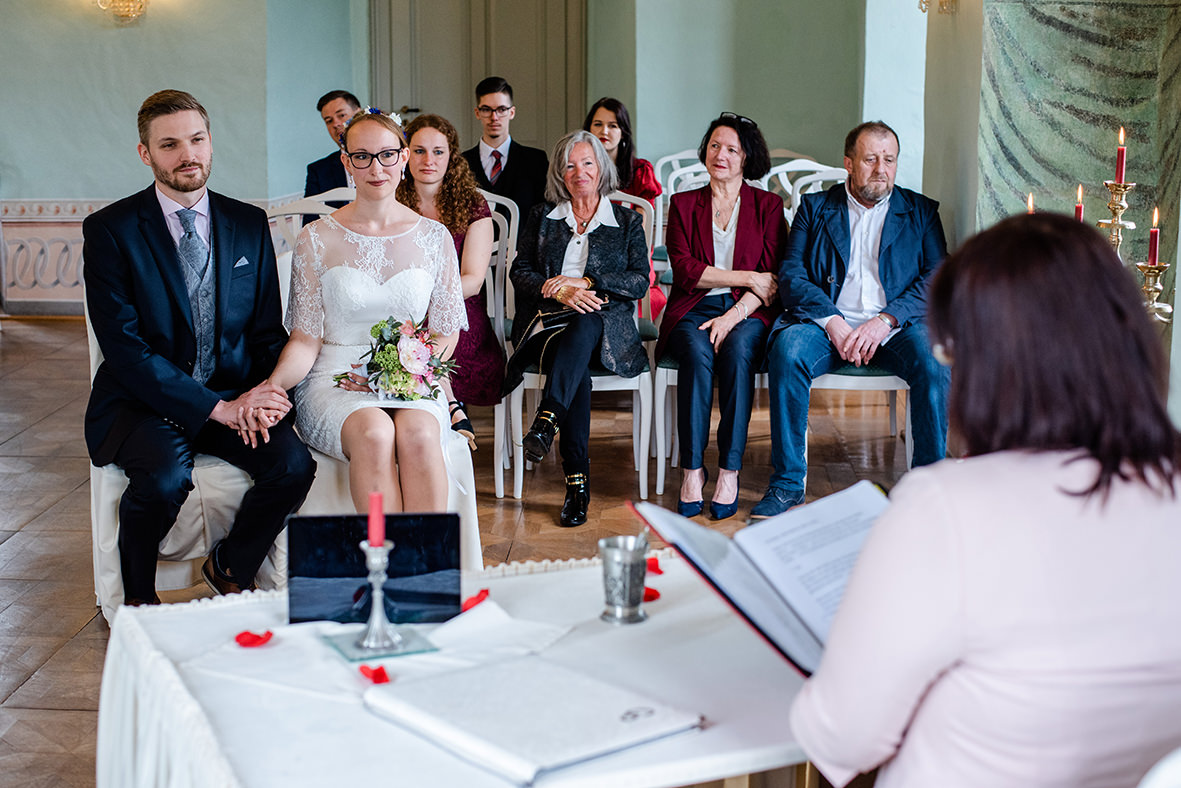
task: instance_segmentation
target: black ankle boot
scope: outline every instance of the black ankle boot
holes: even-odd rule
[[[565,499],[560,516],[560,526],[565,527],[574,527],[586,523],[590,497],[589,488],[589,479],[587,473],[576,473],[565,476],[566,490]]]
[[[529,461],[535,463],[541,462],[549,452],[557,430],[557,421],[562,414],[560,405],[548,400],[543,400],[539,408],[529,431],[524,437],[522,442],[525,458]]]

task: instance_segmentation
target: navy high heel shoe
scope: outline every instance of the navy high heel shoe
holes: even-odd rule
[[[709,507],[711,520],[717,521],[729,518],[736,514],[738,506],[738,491],[736,490],[734,503],[724,504],[711,500]]]
[[[678,514],[685,517],[694,517],[702,513],[704,506],[704,499],[686,502],[678,500],[677,509]],[[704,474],[703,487],[708,482],[709,478],[708,470],[703,468]]]

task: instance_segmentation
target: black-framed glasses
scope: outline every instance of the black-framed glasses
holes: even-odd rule
[[[750,118],[731,112],[723,112],[719,117],[722,119],[731,119],[743,124],[747,124],[754,127],[757,127],[757,123]]]
[[[355,169],[368,169],[375,158],[384,166],[392,166],[397,164],[400,153],[404,150],[404,146],[396,148],[381,150],[375,154],[367,152],[346,153]]]
[[[500,106],[495,108],[484,105],[480,105],[476,109],[477,114],[481,117],[488,118],[494,115],[498,118],[503,118],[514,108],[511,106]]]

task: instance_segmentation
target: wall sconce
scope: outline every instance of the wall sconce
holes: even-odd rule
[[[957,0],[938,0],[938,12],[942,14],[955,14],[957,10]],[[920,11],[924,13],[928,12],[930,5],[930,0],[919,0],[918,4]]]
[[[118,24],[132,24],[145,13],[149,0],[95,0],[95,4],[101,9],[110,12]]]

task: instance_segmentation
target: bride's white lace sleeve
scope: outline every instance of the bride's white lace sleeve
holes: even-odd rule
[[[433,332],[446,336],[468,328],[467,315],[462,292],[459,264],[452,237],[443,225],[434,223],[429,234],[430,255],[434,257],[435,283],[428,309],[428,325]]]
[[[324,271],[323,258],[324,246],[313,223],[301,229],[293,255],[289,303],[284,325],[288,331],[299,330],[314,337],[321,337],[323,333],[324,317],[321,277]]]

